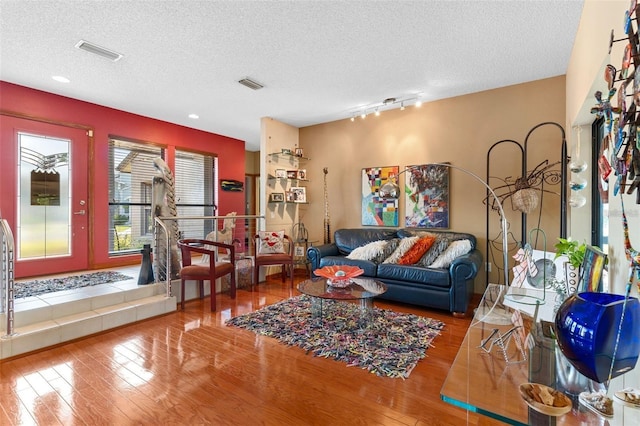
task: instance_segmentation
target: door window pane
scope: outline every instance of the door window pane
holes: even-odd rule
[[[70,185],[71,173],[69,165],[71,140],[54,138],[18,132],[18,148],[19,156],[17,173],[19,177],[17,192],[18,196],[17,243],[17,260],[43,258],[59,256],[69,256],[71,252],[71,219]]]

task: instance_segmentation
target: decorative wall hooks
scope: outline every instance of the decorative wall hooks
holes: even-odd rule
[[[615,42],[627,41],[622,58],[620,71],[616,70],[615,66],[611,64],[607,65],[603,76],[608,88],[608,96],[603,99],[602,92],[597,91],[594,95],[598,103],[591,109],[592,113],[605,119],[605,135],[603,139],[598,161],[600,176],[600,191],[602,198],[606,201],[608,197],[609,183],[611,176],[615,177],[613,184],[613,194],[624,193],[631,195],[636,191],[636,203],[640,205],[640,118],[637,113],[637,109],[640,105],[640,43],[638,35],[637,13],[638,7],[637,1],[632,1],[629,8],[625,13],[624,26],[623,30],[626,36],[620,39],[615,39],[614,30],[610,31],[609,54]],[[616,106],[612,105],[611,101],[616,92],[618,93]],[[627,95],[627,87],[632,84],[632,95]],[[629,96],[633,97],[633,102],[626,103]],[[620,83],[618,88],[614,87],[616,83]]]

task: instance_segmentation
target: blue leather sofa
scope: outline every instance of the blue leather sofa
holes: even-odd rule
[[[451,240],[467,239],[471,242],[472,250],[468,253],[455,258],[448,268],[439,269],[419,266],[382,263],[375,263],[371,261],[350,259],[346,257],[354,249],[375,241],[410,237],[420,231],[413,229],[396,229],[365,228],[361,229],[339,229],[334,234],[334,243],[311,247],[307,251],[307,257],[310,262],[312,270],[331,265],[350,265],[357,266],[364,270],[363,277],[374,278],[386,284],[389,289],[380,298],[421,306],[446,310],[458,315],[465,315],[474,289],[474,280],[482,264],[482,255],[476,247],[476,237],[470,234],[428,229],[432,233],[446,232]]]

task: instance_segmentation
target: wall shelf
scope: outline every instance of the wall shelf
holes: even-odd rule
[[[308,161],[311,159],[307,157],[299,156],[293,154],[283,153],[270,153],[272,154],[268,154],[268,156],[273,157],[285,159],[292,159],[304,161]]]

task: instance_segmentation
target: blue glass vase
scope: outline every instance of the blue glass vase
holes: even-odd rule
[[[640,306],[637,298],[628,297],[624,311],[624,320],[622,316],[626,296],[608,293],[582,292],[571,296],[559,307],[555,320],[557,340],[559,348],[570,363],[583,375],[597,382],[602,383],[629,371],[635,367],[640,351]],[[618,340],[617,351],[614,349]]]

